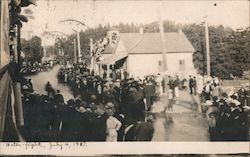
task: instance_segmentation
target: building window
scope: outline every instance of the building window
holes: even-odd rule
[[[160,59],[158,62],[158,72],[163,72],[162,61]]]
[[[179,64],[181,65],[185,65],[185,60],[179,60]]]
[[[162,61],[158,61],[158,66],[161,66],[162,65]]]
[[[179,60],[179,70],[184,71],[185,69],[185,60]]]

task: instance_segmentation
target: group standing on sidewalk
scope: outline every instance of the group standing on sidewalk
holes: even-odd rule
[[[203,104],[202,107],[202,111],[206,113],[206,117],[208,121],[210,138],[213,141],[249,141],[249,125],[250,99],[249,100],[250,92],[249,85],[244,87],[242,86],[238,89],[236,89],[231,93],[222,92],[218,79],[215,78],[210,81],[208,80],[204,86],[202,96],[201,94]]]

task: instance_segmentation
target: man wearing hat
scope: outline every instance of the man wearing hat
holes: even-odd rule
[[[152,97],[153,99],[154,93],[154,88],[153,84],[149,81],[148,80],[144,89],[144,94],[146,99],[146,103],[148,110],[150,110],[153,102]]]
[[[154,119],[153,115],[149,115],[146,119],[146,122],[142,122],[137,124],[135,128],[135,135],[134,140],[137,141],[151,141],[153,137],[154,131],[153,123]]]
[[[240,102],[237,100],[233,99],[229,104],[231,111],[229,119],[230,123],[230,124],[227,131],[228,134],[227,139],[228,140],[238,141],[241,135],[240,136],[241,130],[241,124],[240,120],[241,114],[241,109],[239,108]]]
[[[77,123],[73,123],[71,122],[75,122],[77,118],[77,112],[75,108],[76,108],[75,100],[73,99],[71,99],[67,101],[67,107],[66,105],[63,111],[62,118],[61,139],[62,138],[61,140],[65,142],[68,142],[75,141],[77,137],[76,131],[77,125],[78,127]]]
[[[57,90],[56,93],[54,100],[56,104],[63,104],[64,103],[64,99],[63,95],[62,95],[60,90]]]
[[[247,95],[247,93],[246,91],[243,87],[243,85],[241,85],[240,88],[237,93],[238,93],[239,99],[240,102],[243,107],[246,103]]]
[[[93,139],[91,140],[96,141],[105,141],[106,139],[106,122],[108,117],[107,116],[105,113],[105,111],[102,106],[98,106],[94,111],[95,113],[95,117],[93,117],[93,121],[91,122],[94,122],[90,125],[93,125],[94,130],[93,131]]]
[[[49,81],[48,81],[45,86],[45,91],[47,92],[47,96],[51,99],[53,99],[55,95],[55,91]]]
[[[218,140],[219,135],[219,131],[217,127],[217,120],[219,115],[218,102],[217,103],[215,98],[214,101],[208,100],[206,102],[208,106],[208,111],[207,109],[206,115],[208,122],[209,128],[210,140],[213,141]]]
[[[208,80],[207,82],[203,89],[203,93],[205,98],[205,102],[206,100],[210,100],[211,98],[211,89],[212,91],[210,83]]]

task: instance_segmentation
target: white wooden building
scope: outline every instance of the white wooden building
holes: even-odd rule
[[[139,33],[120,33],[116,30],[112,30],[107,32],[107,38],[109,38],[109,44],[105,48],[105,49],[102,53],[102,60],[98,64],[111,66],[110,65],[122,64],[121,69],[126,69],[131,76],[138,77],[142,77],[146,75],[152,74],[163,73],[162,62],[162,45],[160,33],[143,33],[142,29]],[[191,74],[195,76],[196,72],[193,63],[193,53],[195,50],[190,42],[182,31],[176,32],[169,32],[165,33],[166,49],[167,53],[166,57],[167,65],[167,73],[171,75],[178,74],[181,78],[186,77]]]

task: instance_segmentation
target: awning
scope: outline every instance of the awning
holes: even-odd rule
[[[116,54],[111,56],[107,58],[106,58],[103,60],[99,62],[96,63],[98,64],[107,65],[111,64],[115,64],[115,62],[120,60],[128,56],[128,54]]]

